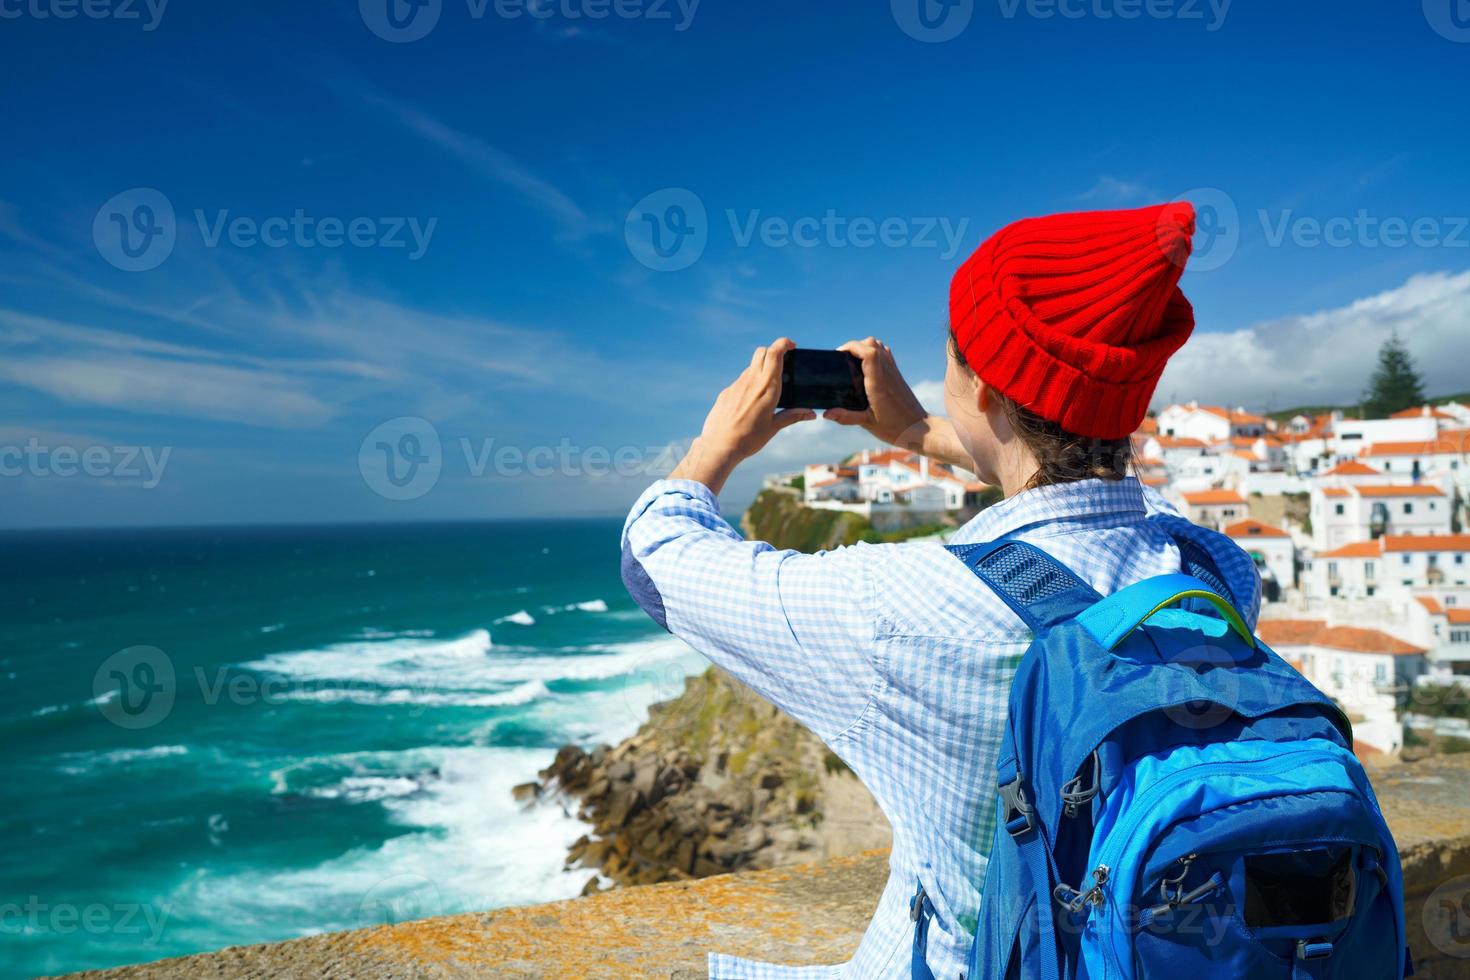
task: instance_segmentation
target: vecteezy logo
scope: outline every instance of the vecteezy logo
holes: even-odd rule
[[[1218,188],[1204,187],[1189,191],[1173,200],[1192,203],[1196,213],[1195,232],[1192,251],[1187,266],[1189,271],[1206,272],[1215,270],[1226,264],[1235,254],[1240,242],[1241,226],[1238,208],[1230,196]]]
[[[150,646],[135,646],[116,652],[103,662],[93,675],[93,702],[105,719],[122,728],[134,730],[148,728],[163,720],[171,711],[176,695],[176,677],[172,662],[161,650]]]
[[[442,0],[359,0],[360,17],[371,32],[384,40],[394,43],[408,43],[422,39],[436,27],[442,12]]]
[[[358,916],[358,928],[366,928],[378,925],[388,925],[440,915],[444,911],[439,891],[433,882],[420,875],[405,873],[380,881],[365,894],[359,905]]]
[[[1422,920],[1426,938],[1440,951],[1455,959],[1470,959],[1470,876],[1461,875],[1443,882],[1429,896],[1422,907]]]
[[[927,43],[939,43],[953,40],[966,30],[974,14],[974,0],[891,0],[892,15],[900,28],[913,39]]]
[[[625,225],[625,239],[630,252],[640,263],[656,271],[666,272],[687,269],[701,258],[708,244],[709,230],[707,211],[701,199],[691,191],[683,188],[667,188],[648,195],[637,203],[629,213]]]
[[[373,491],[390,500],[404,501],[422,497],[436,486],[442,467],[442,450],[439,435],[433,425],[423,418],[410,416],[392,419],[376,427],[362,442],[359,453],[359,468],[365,482]]]
[[[175,246],[177,230],[174,209],[166,196],[153,188],[134,188],[115,195],[100,208],[94,220],[93,231],[94,243],[100,255],[117,268],[131,272],[141,272],[156,268],[168,258]]]
[[[1437,33],[1449,40],[1458,43],[1470,43],[1470,0],[1423,0],[1423,9],[1426,20]]]

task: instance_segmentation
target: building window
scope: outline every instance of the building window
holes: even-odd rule
[[[1341,516],[1345,514],[1345,505],[1340,503],[1335,506],[1335,513],[1337,516]]]
[[[1379,683],[1385,683],[1387,680],[1387,673],[1386,666],[1381,663],[1375,664],[1375,680]]]
[[[1405,553],[1401,558],[1401,564],[1406,566],[1411,564],[1411,555]]]
[[[1375,562],[1371,561],[1367,561],[1364,566],[1366,579],[1373,580],[1375,576]]]
[[[1403,513],[1407,515],[1413,513],[1413,507],[1412,503],[1407,502],[1403,504]]]
[[[1457,565],[1464,565],[1464,553],[1457,553],[1454,558],[1454,563]]]

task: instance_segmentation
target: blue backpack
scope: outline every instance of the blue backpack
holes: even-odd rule
[[[1409,976],[1399,857],[1365,773],[1353,754],[1350,722],[1335,704],[1254,637],[1230,601],[1225,581],[1203,547],[1180,538],[1186,571],[1145,580],[1104,598],[1063,565],[1030,544],[1009,540],[949,549],[1028,624],[1035,637],[1015,675],[998,767],[999,815],[967,975],[972,980],[1131,980],[1135,978],[1380,980]]]

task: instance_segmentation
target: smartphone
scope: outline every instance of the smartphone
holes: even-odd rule
[[[837,408],[866,411],[869,407],[863,380],[862,361],[847,352],[834,350],[794,349],[785,353],[781,379],[782,386],[778,407],[820,409]]]

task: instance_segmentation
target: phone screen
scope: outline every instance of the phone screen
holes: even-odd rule
[[[783,364],[780,408],[807,408],[816,409],[839,408],[864,411],[869,407],[863,383],[862,364],[858,358],[843,351],[830,350],[794,349],[786,353]]]

